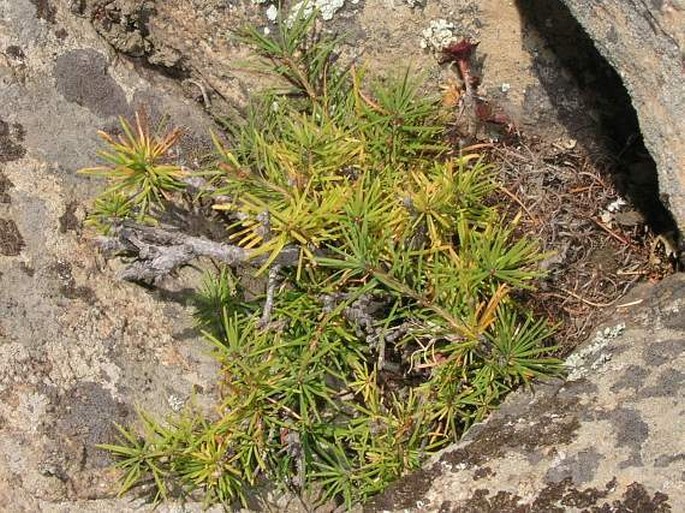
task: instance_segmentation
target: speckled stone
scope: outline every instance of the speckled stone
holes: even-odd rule
[[[608,316],[611,320],[569,358],[570,378],[538,385],[531,391],[519,391],[508,398],[500,409],[485,422],[472,428],[463,441],[439,454],[420,471],[401,480],[366,506],[363,511],[482,513],[539,513],[622,512],[659,513],[685,511],[685,400],[685,331],[682,320],[685,315],[685,275],[675,275],[656,285],[640,287],[620,303],[633,305],[618,308]]]

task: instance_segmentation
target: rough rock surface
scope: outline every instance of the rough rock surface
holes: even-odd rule
[[[664,203],[668,204],[681,230],[685,231],[685,3],[681,0],[655,0],[650,2],[633,0],[608,0],[601,2],[586,0],[562,0],[592,38],[598,50],[619,73],[636,109],[645,143],[657,165]]]
[[[540,34],[526,23],[516,3],[496,0],[365,1],[320,1],[317,5],[341,6],[330,21],[322,23],[322,29],[343,35],[343,52],[346,57],[354,58],[374,76],[402,73],[408,65],[435,84],[444,85],[454,72],[436,63],[434,43],[466,38],[479,41],[478,70],[483,80],[480,90],[528,133],[544,134],[547,139],[581,138],[579,131],[593,132],[592,120],[588,120],[584,94],[560,66]],[[92,21],[99,33],[116,49],[131,56],[143,58],[163,71],[180,79],[187,95],[203,103],[214,116],[232,116],[243,108],[250,93],[263,84],[263,78],[241,69],[249,55],[235,31],[249,22],[266,31],[276,30],[274,16],[289,16],[291,9],[274,10],[278,2],[252,0],[252,4],[219,0],[167,0],[160,2],[137,0],[83,0],[77,13]],[[559,113],[583,113],[575,123],[569,123]],[[164,59],[160,55],[176,57]]]
[[[483,423],[474,427],[461,442],[439,454],[422,470],[400,481],[366,507],[364,511],[408,511],[464,513],[510,513],[621,512],[659,513],[685,511],[685,372],[685,275],[676,275],[655,286],[641,286],[624,300],[596,335],[568,359],[569,373],[567,380],[537,386],[533,392],[521,391],[510,396],[500,410]]]
[[[85,205],[102,184],[74,173],[80,168],[92,164],[98,143],[95,131],[116,126],[116,116],[129,114],[136,106],[144,104],[153,112],[165,112],[188,131],[186,148],[197,148],[208,120],[194,102],[185,102],[169,80],[150,81],[113,53],[88,22],[47,1],[1,0],[0,5],[0,255],[0,510],[5,512],[128,511],[127,501],[108,500],[117,490],[108,455],[94,445],[113,440],[114,422],[126,424],[135,420],[134,408],[137,404],[160,415],[169,415],[193,396],[200,404],[210,395],[215,368],[206,348],[193,334],[181,290],[175,297],[178,301],[163,301],[138,286],[116,282],[114,270],[104,263],[81,226]],[[186,152],[179,158],[192,159],[192,153]]]

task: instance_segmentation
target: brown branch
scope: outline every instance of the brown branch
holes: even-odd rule
[[[463,79],[466,95],[470,98],[475,96],[478,87],[480,83],[480,78],[472,72],[471,65],[471,59],[474,52],[479,43],[477,42],[473,43],[464,38],[462,41],[453,43],[442,49],[443,57],[443,62],[455,62]]]
[[[514,193],[510,191],[504,186],[498,186],[499,190],[505,194],[519,205],[525,212],[532,221],[535,226],[540,226],[540,221],[530,211],[525,205]]]

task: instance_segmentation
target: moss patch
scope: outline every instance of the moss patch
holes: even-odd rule
[[[110,76],[107,70],[107,61],[103,55],[92,49],[74,50],[61,55],[57,60],[53,71],[56,82],[57,89],[67,101],[75,103],[88,109],[94,113],[102,117],[125,115],[129,112],[128,104],[124,92],[117,82]]]

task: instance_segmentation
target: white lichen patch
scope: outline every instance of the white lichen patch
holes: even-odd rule
[[[333,17],[345,4],[345,0],[318,0],[310,1],[304,0],[293,5],[290,10],[290,14],[288,18],[288,23],[292,23],[298,15],[305,16],[309,16],[315,8],[319,11],[321,18],[325,21],[330,21]]]
[[[274,22],[277,19],[278,15],[278,9],[275,5],[271,4],[267,9],[265,15],[266,13],[266,17],[270,22]]]
[[[183,408],[185,406],[186,400],[179,396],[174,394],[170,394],[167,398],[168,406],[175,412],[180,412]]]
[[[623,333],[626,325],[622,323],[615,326],[606,328],[597,332],[591,343],[584,348],[574,353],[567,358],[565,365],[569,370],[568,381],[576,381],[586,376],[592,371],[596,371],[603,367],[611,358],[612,354],[604,351],[611,341],[615,339]]]
[[[614,221],[615,215],[618,212],[625,206],[628,204],[624,199],[619,197],[619,198],[607,205],[603,211],[600,216],[602,221],[606,224],[610,224]]]
[[[609,212],[615,212],[619,211],[622,207],[627,205],[627,201],[620,197],[619,198],[610,203],[605,209]]]
[[[431,21],[428,27],[422,31],[420,43],[421,48],[426,49],[430,48],[438,52],[448,45],[456,41],[457,37],[455,33],[456,27],[454,24],[444,19],[437,19]]]

